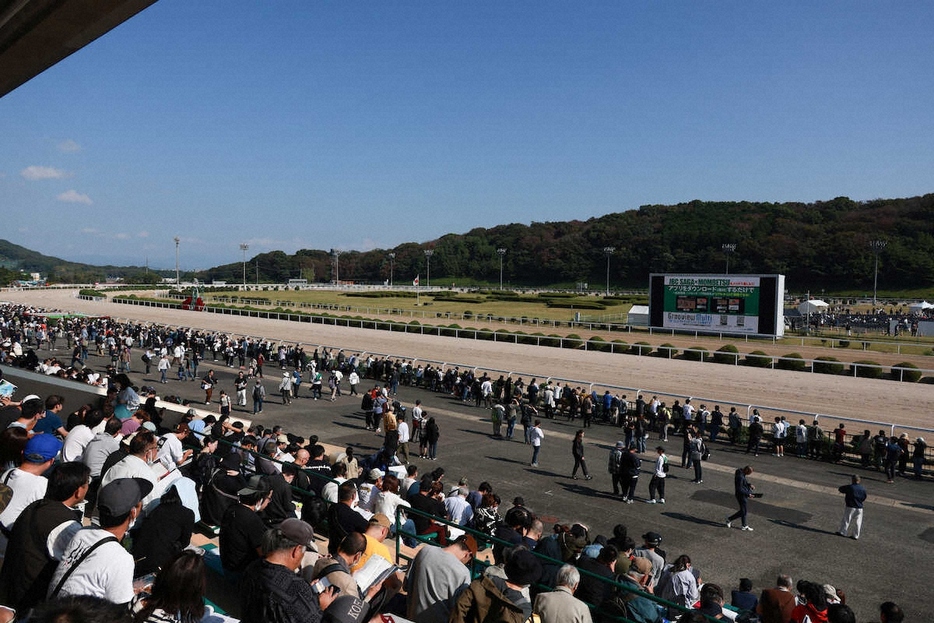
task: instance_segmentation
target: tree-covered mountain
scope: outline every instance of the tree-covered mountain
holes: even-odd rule
[[[88,283],[101,282],[114,277],[137,283],[157,283],[162,277],[142,267],[95,266],[87,264],[72,262],[55,257],[44,255],[8,241],[0,239],[0,283],[5,285],[15,279],[21,278],[21,273],[39,273],[50,283]]]
[[[496,249],[504,249],[503,274],[505,282],[514,286],[541,286],[587,282],[597,289],[605,283],[607,267],[606,247],[615,247],[609,262],[611,287],[645,288],[651,272],[724,272],[727,258],[722,245],[730,243],[737,245],[729,257],[730,273],[784,273],[794,290],[825,288],[833,291],[872,288],[874,255],[869,241],[884,240],[886,244],[879,254],[879,283],[887,289],[914,289],[934,286],[934,193],[920,197],[856,202],[844,197],[813,203],[691,202],[670,206],[654,205],[579,221],[500,225],[442,237],[427,243],[406,243],[392,249],[342,252],[339,256],[339,279],[378,284],[389,279],[391,266],[395,283],[408,283],[419,274],[424,285],[428,266],[424,250],[433,249],[430,268],[433,285],[457,282],[499,283],[500,257]],[[261,281],[285,281],[299,276],[318,283],[333,280],[334,257],[325,250],[301,250],[292,256],[278,251],[260,255],[248,261],[247,282],[253,281],[257,265]],[[242,279],[242,264],[236,263],[207,270],[202,277],[237,283]]]
[[[447,235],[426,243],[407,242],[394,248],[339,253],[339,279],[361,283],[384,283],[392,276],[395,284],[411,283],[417,274],[425,285],[428,277],[426,250],[432,250],[430,273],[432,285],[499,283],[500,257],[496,249],[503,249],[503,280],[512,287],[569,286],[582,281],[599,290],[607,277],[607,247],[615,248],[608,261],[612,288],[646,288],[650,272],[723,273],[727,259],[722,245],[736,244],[729,257],[730,273],[784,273],[794,291],[823,288],[834,291],[872,288],[874,256],[869,242],[882,239],[887,243],[879,254],[879,286],[885,290],[934,288],[934,193],[919,197],[858,202],[842,197],[830,201],[810,203],[692,202],[670,206],[654,205],[579,221],[500,225]],[[314,282],[333,281],[335,259],[330,251],[302,249],[292,255],[277,251],[256,255],[245,263],[236,262],[197,273],[186,272],[182,277],[231,283],[250,282],[284,282],[294,277]],[[141,267],[90,266],[45,256],[0,239],[0,267],[48,275],[50,282],[92,282],[115,276],[131,282],[156,282],[160,276]]]

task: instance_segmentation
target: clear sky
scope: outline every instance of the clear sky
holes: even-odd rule
[[[183,270],[241,261],[240,242],[257,252],[306,248],[370,250],[506,223],[583,219],[651,204],[701,200],[802,201],[914,196],[934,191],[934,6],[931,0],[896,2],[559,1],[464,1],[163,0],[0,100],[0,238],[73,261],[175,267],[174,236],[179,236]]]

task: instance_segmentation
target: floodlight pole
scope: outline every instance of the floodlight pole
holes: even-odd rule
[[[390,252],[388,255],[390,262],[390,288],[394,287],[393,286],[393,281],[394,261],[396,256],[395,252]]]
[[[245,243],[240,243],[239,247],[242,252],[242,259],[243,273],[242,280],[244,288],[246,284],[246,252],[249,248],[249,245]]]
[[[334,264],[333,279],[335,286],[339,285],[339,256],[342,251],[335,249],[331,249],[331,253],[333,257]]]
[[[430,290],[430,260],[433,255],[434,251],[433,249],[426,249],[424,252],[427,262],[427,274],[426,285]]]
[[[870,247],[874,255],[874,279],[873,302],[873,306],[875,307],[877,303],[877,292],[878,270],[878,264],[879,254],[887,247],[887,241],[880,239],[870,240]]]
[[[177,235],[176,237],[174,237],[176,256],[176,288],[180,290],[180,282],[179,259],[179,247],[180,239]]]
[[[611,255],[615,252],[615,247],[608,246],[603,248],[603,251],[606,255],[606,296],[609,296],[610,292],[610,288],[609,286],[610,280],[610,259]]]
[[[499,256],[500,264],[500,285],[499,289],[503,291],[503,265],[504,257],[508,250],[504,248],[498,248],[496,251]]]
[[[724,253],[726,257],[726,269],[725,274],[729,275],[729,265],[730,255],[735,252],[738,243],[722,243],[721,248]]]

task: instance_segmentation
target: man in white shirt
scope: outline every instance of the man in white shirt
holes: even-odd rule
[[[407,465],[409,461],[408,444],[410,437],[409,427],[406,421],[406,417],[404,412],[399,414],[397,424],[398,442],[397,453],[402,464]]]
[[[159,481],[151,466],[157,457],[159,448],[155,436],[150,430],[140,429],[130,441],[129,448],[130,454],[111,467],[104,475],[101,482],[101,490],[113,481],[124,478],[140,478],[148,481],[153,485],[143,499],[143,513],[147,512],[157,504],[164,488],[159,486]]]
[[[190,435],[190,429],[187,423],[181,421],[176,427],[174,432],[163,435],[158,442],[159,449],[158,454],[158,460],[163,462],[167,469],[171,469],[175,466],[179,466],[191,457],[193,449],[183,450],[182,441]]]
[[[111,481],[102,487],[98,499],[100,527],[88,526],[78,531],[68,546],[50,584],[49,597],[87,595],[102,598],[117,604],[129,603],[134,597],[133,583],[134,565],[133,556],[119,543],[140,514],[144,497],[152,492],[152,485],[148,480],[133,478],[120,478]]]
[[[77,425],[69,431],[64,441],[64,445],[62,449],[62,458],[63,462],[79,461],[80,460],[87,445],[94,439],[95,435],[93,429],[103,422],[104,416],[100,410],[94,410],[87,414],[83,423]]]

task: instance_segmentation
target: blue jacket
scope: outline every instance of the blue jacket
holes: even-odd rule
[[[845,494],[845,507],[861,509],[863,508],[863,502],[867,499],[867,494],[865,489],[862,485],[857,483],[839,487],[839,492]]]

